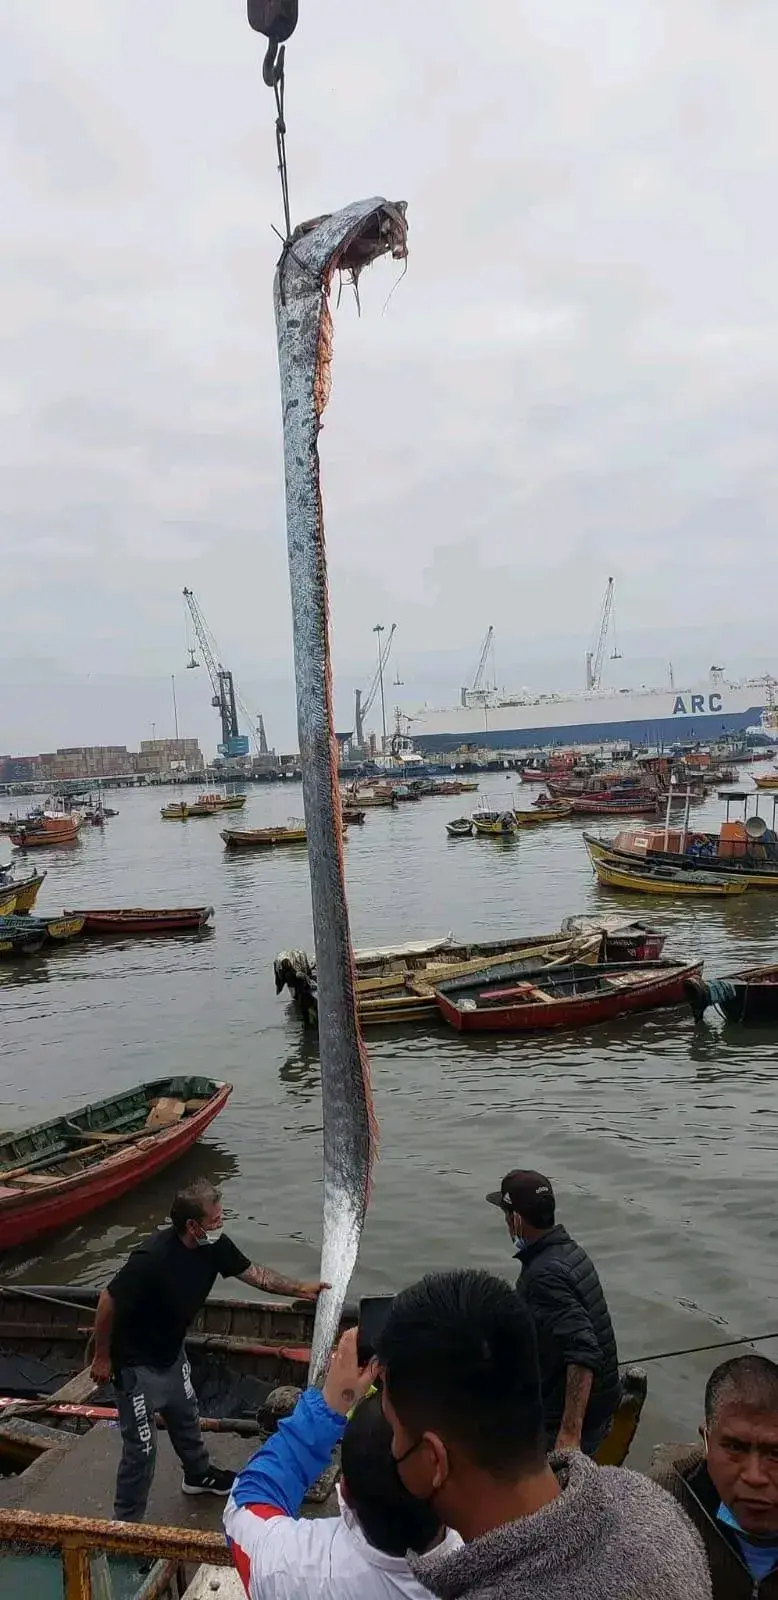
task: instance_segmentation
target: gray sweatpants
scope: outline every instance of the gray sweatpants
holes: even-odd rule
[[[157,1444],[156,1411],[163,1416],[175,1451],[189,1480],[197,1480],[209,1471],[210,1460],[200,1429],[197,1403],[191,1380],[189,1364],[182,1350],[175,1363],[167,1369],[145,1367],[123,1368],[116,1381],[123,1450],[117,1476],[114,1515],[117,1520],[140,1521],[144,1516],[155,1467]]]

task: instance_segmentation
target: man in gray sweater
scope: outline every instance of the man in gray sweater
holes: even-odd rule
[[[393,1431],[393,1451],[401,1481],[412,1494],[427,1501],[441,1522],[459,1531],[465,1545],[446,1557],[425,1559],[423,1583],[443,1600],[710,1600],[711,1586],[700,1536],[672,1498],[643,1477],[623,1469],[600,1468],[576,1450],[546,1457],[536,1337],[530,1312],[508,1285],[484,1272],[461,1271],[427,1277],[397,1296],[376,1351],[383,1374],[383,1406]]]

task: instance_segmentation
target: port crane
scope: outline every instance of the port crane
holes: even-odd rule
[[[478,665],[470,691],[471,695],[475,696],[487,691],[482,688],[485,669],[490,651],[493,645],[494,629],[491,624],[487,630]]]
[[[240,733],[238,719],[238,703],[232,672],[223,666],[219,658],[220,652],[192,590],[184,586],[183,593],[185,604],[191,617],[194,633],[211,682],[213,692],[211,704],[220,714],[222,738],[218,746],[219,754],[229,758],[244,756],[249,754],[249,738]],[[189,647],[187,669],[195,669],[200,665],[193,647]]]
[[[393,623],[389,631],[386,643],[379,652],[379,662],[368,690],[364,692],[360,689],[355,689],[355,737],[357,746],[361,748],[364,744],[364,720],[371,708],[381,685],[384,671],[388,661],[397,624]]]
[[[586,689],[596,691],[600,689],[608,631],[612,617],[614,626],[614,647],[610,659],[617,660],[623,658],[618,650],[615,637],[614,594],[614,580],[612,576],[608,580],[602,606],[599,632],[595,649],[586,653]]]

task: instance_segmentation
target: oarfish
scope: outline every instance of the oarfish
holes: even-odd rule
[[[308,845],[316,963],[323,1116],[324,1195],[321,1279],[332,1286],[320,1296],[316,1313],[309,1381],[321,1381],[333,1344],[356,1259],[368,1200],[376,1136],[368,1058],[359,1030],[355,993],[355,975],[344,880],[337,746],[333,718],[325,541],[319,475],[318,434],[329,393],[332,329],[328,301],[332,277],[339,269],[356,280],[360,271],[385,253],[402,260],[406,254],[405,205],[372,198],[297,228],[283,252],[275,275],[274,294],[282,398],[288,550],[292,605],[298,724]]]

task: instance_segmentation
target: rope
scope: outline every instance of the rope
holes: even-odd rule
[[[285,45],[279,48],[277,60],[273,68],[272,84],[276,108],[276,147],[284,213],[284,244],[289,244],[292,232],[290,210],[288,172],[286,148],[286,127],[284,111],[285,85]]]
[[[628,1362],[620,1363],[620,1365],[644,1365],[648,1363],[704,1352],[735,1347],[778,1339],[778,1332],[716,1342],[703,1345],[656,1353],[632,1359]]]

